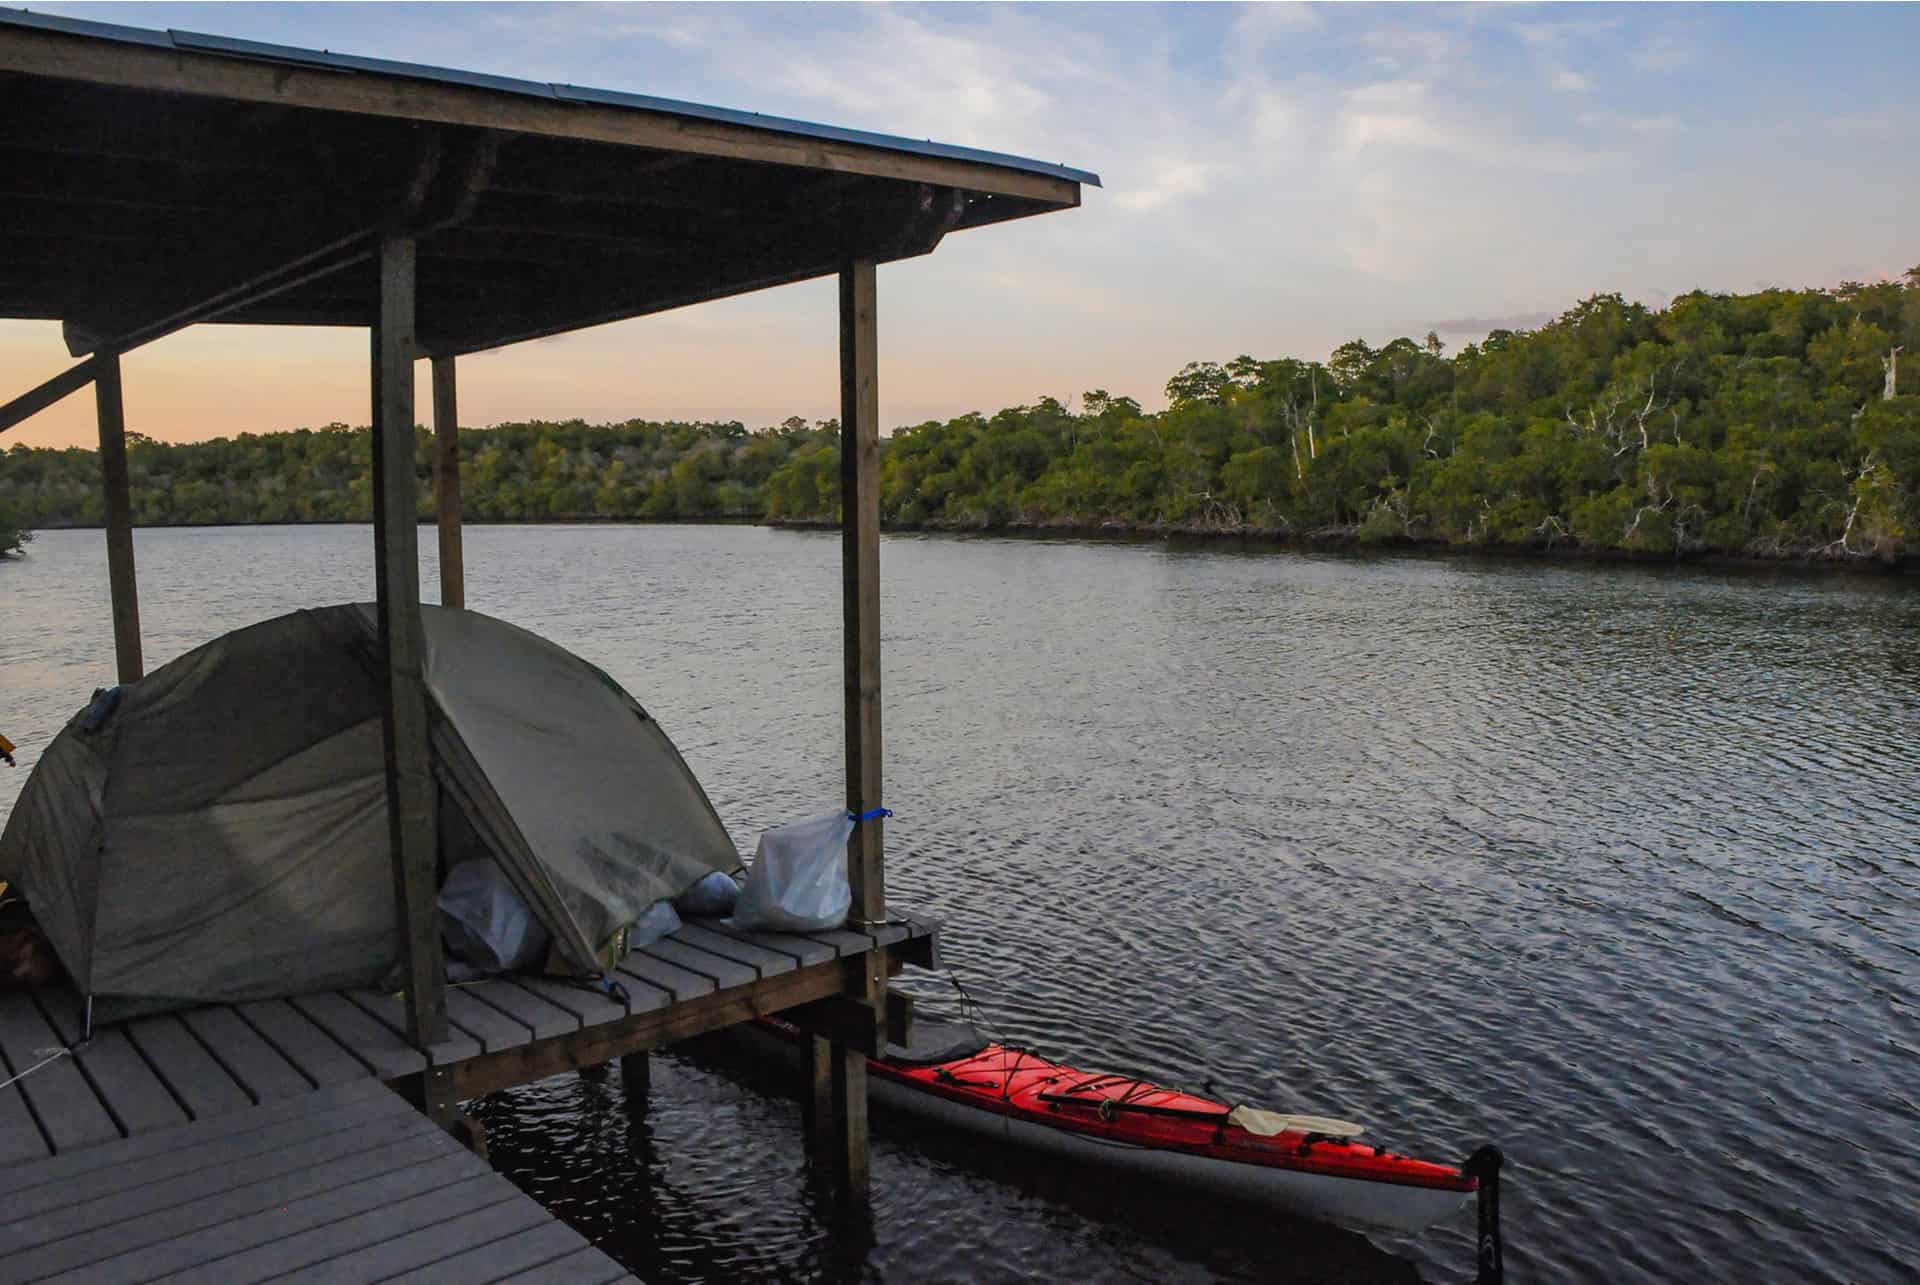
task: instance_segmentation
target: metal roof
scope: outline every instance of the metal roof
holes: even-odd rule
[[[115,42],[278,63],[320,67],[346,73],[364,73],[451,84],[530,97],[639,110],[918,155],[973,162],[1100,187],[1098,174],[1062,165],[977,149],[625,92],[528,80],[176,30],[160,31],[0,8],[0,25],[36,28]]]

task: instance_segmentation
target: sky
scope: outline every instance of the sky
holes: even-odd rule
[[[1501,327],[1536,326],[1590,294],[1611,290],[1656,306],[1690,288],[1733,291],[1895,277],[1920,260],[1920,167],[1911,162],[1920,6],[1298,5],[1293,6],[37,4],[34,10],[151,28],[177,28],[679,98],[1022,154],[1099,172],[1080,209],[950,235],[934,255],[879,272],[880,402],[885,428],[1101,388],[1158,407],[1166,380],[1189,360],[1324,355],[1344,341],[1437,333],[1453,348]],[[824,280],[662,314],[460,360],[461,421],[471,426],[520,419],[733,418],[754,426],[837,414],[836,287]],[[366,335],[360,330],[196,326],[124,358],[128,428],[173,441],[368,419]],[[68,365],[55,323],[0,321],[0,401]],[[7,433],[0,445],[88,445],[95,435],[91,399],[82,392]]]

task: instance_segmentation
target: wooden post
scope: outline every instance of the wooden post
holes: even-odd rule
[[[876,264],[855,260],[840,272],[841,424],[841,474],[847,806],[856,816],[882,806],[879,581],[879,449],[877,369]],[[836,1039],[829,1052],[835,1162],[841,1193],[852,1203],[865,1203],[869,1172],[865,1055]],[[882,861],[884,824],[876,817],[856,824],[847,850],[852,919],[874,924],[886,918]],[[859,957],[860,967],[847,977],[848,992],[871,1008],[876,1022],[883,1022],[887,975],[885,950],[875,949]]]
[[[455,357],[449,356],[431,359],[434,432],[435,438],[434,477],[442,606],[464,608],[464,569],[463,562],[459,431],[457,416]]]
[[[619,1059],[624,1092],[630,1112],[645,1113],[650,1092],[650,1056],[646,1050],[623,1054]]]
[[[143,665],[134,551],[131,531],[130,492],[125,439],[123,398],[118,353],[105,353],[96,358],[94,376],[105,509],[107,552],[118,681],[123,684],[135,682],[143,676]]]
[[[833,1145],[832,1126],[835,1119],[832,1096],[831,1047],[827,1038],[804,1033],[801,1037],[801,1100],[803,1133],[809,1150],[817,1157],[830,1157]]]
[[[413,379],[415,352],[415,242],[410,236],[383,236],[378,254],[379,295],[372,338],[374,519],[377,566],[379,642],[384,663],[383,724],[389,824],[409,1033],[422,1049],[447,1038],[443,962],[435,906],[436,824],[423,673],[424,643],[419,601]],[[435,1092],[436,1078],[429,1069],[426,1094],[429,1113],[445,1122],[451,1119],[452,1103]]]
[[[863,1053],[843,1047],[830,1060],[831,1082],[831,1103],[837,1137],[834,1141],[835,1174],[837,1193],[846,1206],[865,1207],[869,1204],[870,1164],[868,1106],[867,1059]]]
[[[843,543],[844,675],[848,808],[857,815],[882,806],[879,550],[879,457],[875,264],[867,260],[849,265],[840,273],[841,323],[841,488]],[[886,919],[882,860],[884,822],[877,818],[856,825],[848,849],[853,918],[872,923]],[[876,1000],[884,996],[884,973]]]

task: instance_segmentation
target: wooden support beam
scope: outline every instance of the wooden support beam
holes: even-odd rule
[[[85,318],[64,328],[69,350],[76,357],[91,351],[126,351],[193,324],[223,319],[243,309],[292,293],[360,264],[378,253],[375,242],[389,239],[392,230],[403,230],[411,240],[468,215],[494,164],[498,147],[491,132],[466,132],[449,144],[442,130],[414,135],[410,154],[368,162],[376,176],[357,190],[327,194],[322,219],[301,225],[292,214],[263,224],[264,246],[243,246],[241,262],[256,265],[238,278],[227,254],[185,262],[170,262],[143,288],[118,293],[105,318]],[[281,194],[280,207],[292,208],[318,202]],[[223,288],[203,293],[212,281],[234,281]],[[368,232],[374,223],[389,229],[386,233]]]
[[[651,1049],[840,992],[845,984],[843,974],[836,961],[807,967],[630,1016],[456,1063],[451,1068],[454,1098],[462,1100],[611,1060],[635,1051]]]
[[[839,272],[849,260],[886,261],[930,252],[961,209],[951,192],[930,187],[894,185],[871,193],[851,194],[777,222],[707,228],[683,238],[635,242],[635,251],[618,256],[625,270],[611,275],[595,266],[615,256],[599,246],[591,254],[539,248],[547,229],[509,240],[463,228],[449,243],[493,241],[502,246],[499,258],[446,260],[457,268],[458,296],[476,295],[483,306],[434,291],[422,320],[423,346],[431,355],[464,354]],[[431,259],[443,238],[436,236],[422,250]],[[545,255],[555,256],[547,263],[519,261]]]
[[[868,261],[851,263],[840,272],[841,386],[841,492],[843,543],[843,623],[847,806],[856,816],[883,806],[882,771],[879,550],[879,447],[877,363],[876,265]],[[882,857],[885,820],[876,818],[857,824],[847,847],[853,918],[870,924],[886,919]],[[870,998],[878,1002],[884,990],[884,977]]]
[[[841,428],[841,490],[843,541],[843,598],[847,805],[856,816],[882,806],[879,581],[879,450],[877,368],[876,267],[872,260],[855,260],[840,271]],[[870,1167],[864,1051],[850,1039],[834,1038],[828,1058],[832,1084],[834,1170],[840,1195],[848,1205],[865,1205]],[[878,817],[857,823],[848,845],[848,872],[852,895],[850,919],[873,924],[886,918],[882,857],[885,823]],[[846,998],[866,1009],[865,1030],[884,1030],[887,959],[885,949],[877,948],[858,957],[859,969],[847,979]]]
[[[868,1205],[871,1166],[867,1076],[868,1062],[867,1056],[836,1041],[831,1043],[829,1066],[831,1081],[831,1104],[834,1120],[832,1148],[832,1170],[836,1195],[844,1206],[861,1209]]]
[[[651,1079],[650,1069],[651,1065],[649,1053],[643,1050],[622,1055],[620,1061],[623,1088],[629,1111],[643,1114],[646,1110],[650,1093]]]
[[[65,398],[94,380],[98,364],[96,359],[88,359],[51,378],[35,388],[0,406],[0,433],[5,431]]]
[[[130,489],[126,451],[123,401],[118,354],[104,354],[93,362],[100,454],[105,505],[107,553],[118,681],[122,684],[134,683],[144,675],[130,506]]]
[[[127,351],[193,324],[217,320],[239,308],[274,297],[337,272],[367,258],[366,235],[356,232],[312,251],[300,254],[278,265],[186,305],[168,310],[165,305],[146,305],[161,315],[137,321],[124,330],[108,335],[117,326],[81,325],[67,327],[65,335],[71,355],[80,356],[89,351]],[[135,313],[147,310],[135,305]]]
[[[435,450],[434,477],[442,606],[464,608],[464,570],[463,561],[459,430],[457,412],[455,357],[435,357],[431,362]]]
[[[424,646],[418,586],[413,364],[415,357],[415,242],[410,236],[386,235],[378,244],[379,295],[372,340],[374,505],[380,651],[383,659],[383,736],[400,955],[405,980],[408,1032],[422,1049],[447,1038],[443,961],[435,907],[436,817],[423,672]],[[450,1111],[452,1103],[436,1092],[429,1076],[428,1108]]]
[[[841,994],[790,1009],[782,1014],[782,1018],[808,1035],[835,1041],[869,1056],[882,1056],[887,1042],[905,1043],[910,1039],[914,1001],[906,993],[889,989],[884,994],[884,1026],[880,1014],[863,999]]]
[[[832,1049],[829,1041],[821,1036],[802,1034],[801,1039],[801,1096],[803,1133],[809,1154],[822,1162],[833,1154],[833,1110],[831,1065]]]

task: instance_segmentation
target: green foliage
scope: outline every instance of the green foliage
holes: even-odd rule
[[[1482,547],[1578,546],[1668,556],[1708,551],[1765,556],[1906,557],[1920,521],[1920,355],[1909,357],[1892,398],[1883,397],[1891,350],[1920,353],[1920,275],[1904,283],[1736,296],[1691,293],[1659,313],[1614,295],[1594,295],[1535,332],[1497,331],[1449,358],[1437,336],[1342,344],[1324,364],[1287,359],[1189,363],[1166,384],[1169,409],[1153,416],[1102,391],[1086,394],[1079,415],[1052,401],[898,432],[882,453],[882,518],[895,525],[949,527],[1107,527],[1295,533],[1380,542],[1419,540]]]
[[[15,526],[12,518],[4,505],[0,505],[0,558],[19,551],[34,538],[31,532]]]
[[[754,434],[738,423],[657,423],[644,421],[592,426],[578,421],[517,423],[460,433],[463,514],[474,521],[534,521],[621,518],[755,519],[768,512],[772,479],[799,456],[809,457],[821,480],[782,511],[809,516],[837,499],[837,427],[796,421]],[[190,444],[167,444],[129,433],[129,470],[133,520],[139,525],[370,520],[372,495],[369,430],[336,424],[320,429],[240,436]],[[103,521],[97,460],[94,451],[17,447],[0,454],[0,509],[33,526],[97,525]],[[433,514],[430,434],[416,432],[418,513]]]
[[[1737,295],[1687,294],[1658,313],[1609,293],[1589,298],[1534,332],[1497,331],[1449,356],[1437,337],[1342,344],[1324,363],[1289,359],[1189,363],[1166,384],[1169,408],[1156,414],[1100,389],[1085,394],[1077,411],[1054,400],[901,428],[882,444],[882,519],[895,526],[976,529],[1016,526],[1267,532],[1384,542],[1427,541],[1474,547],[1571,546],[1673,557],[1699,552],[1904,559],[1920,537],[1920,267],[1903,282]],[[737,423],[512,424],[461,433],[464,509],[473,520],[562,520],[594,518],[836,520],[840,507],[838,425],[795,419],[754,433]],[[367,520],[372,490],[367,430],[335,426],[174,446],[133,438],[129,452],[136,523]],[[0,542],[11,527],[100,523],[97,464],[91,451],[15,448],[0,456]],[[432,511],[426,434],[416,453],[422,516]]]

